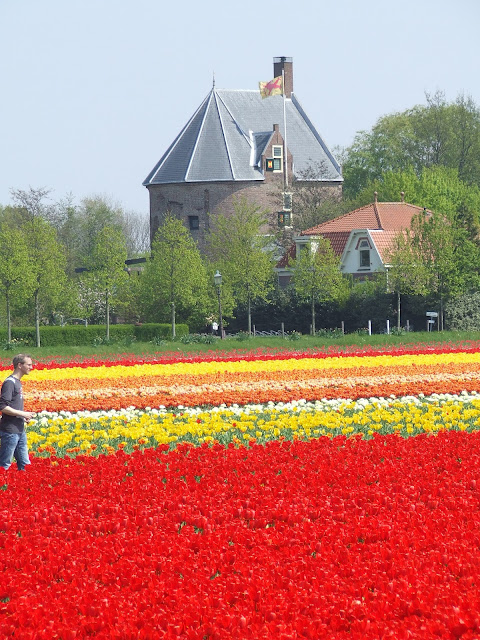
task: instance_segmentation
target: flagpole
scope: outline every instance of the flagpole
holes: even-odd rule
[[[285,185],[288,189],[288,167],[287,144],[287,131],[286,112],[285,79],[285,73],[283,68],[282,70],[282,79],[283,101],[284,128],[284,152],[285,174]]]

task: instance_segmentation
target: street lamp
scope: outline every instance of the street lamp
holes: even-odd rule
[[[222,276],[218,269],[214,275],[214,282],[217,289],[218,298],[219,314],[219,320],[220,336],[222,340],[224,338],[223,329],[223,323],[221,303],[221,292]]]

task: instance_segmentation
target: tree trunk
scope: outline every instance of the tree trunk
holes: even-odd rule
[[[312,326],[312,334],[314,337],[316,333],[315,314],[315,296],[316,295],[312,294],[311,308]]]
[[[41,346],[40,337],[40,328],[39,307],[38,290],[36,290],[34,295],[35,313],[35,319],[36,341],[36,345],[38,349]]]
[[[105,293],[105,305],[106,327],[106,341],[108,342],[110,338],[110,320],[109,303],[109,299],[108,288]]]
[[[176,330],[175,311],[175,303],[171,301],[171,319],[172,335],[172,339],[175,339],[176,335]]]
[[[397,328],[400,333],[401,325],[401,295],[399,291],[397,293]]]
[[[10,301],[8,291],[6,294],[6,304],[7,326],[7,342],[10,343],[11,341],[11,318],[10,305]]]
[[[248,334],[251,335],[251,328],[252,324],[251,319],[251,300],[249,295],[248,300],[247,306],[248,312]]]

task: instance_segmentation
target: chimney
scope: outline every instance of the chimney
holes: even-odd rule
[[[274,77],[282,76],[282,70],[284,73],[284,89],[286,98],[290,98],[293,91],[293,57],[273,57],[274,67]]]

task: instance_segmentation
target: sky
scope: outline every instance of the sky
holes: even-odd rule
[[[211,89],[214,77],[217,89],[258,89],[258,82],[273,79],[273,57],[293,57],[294,93],[329,148],[350,146],[357,132],[371,129],[380,117],[426,103],[425,95],[442,91],[449,103],[464,93],[480,107],[479,63],[480,59],[480,0],[336,0],[256,1],[193,0],[0,0],[0,205],[12,204],[11,189],[47,188],[52,202],[71,196],[76,204],[86,197],[103,196],[133,213],[149,215],[148,190],[141,184]]]

